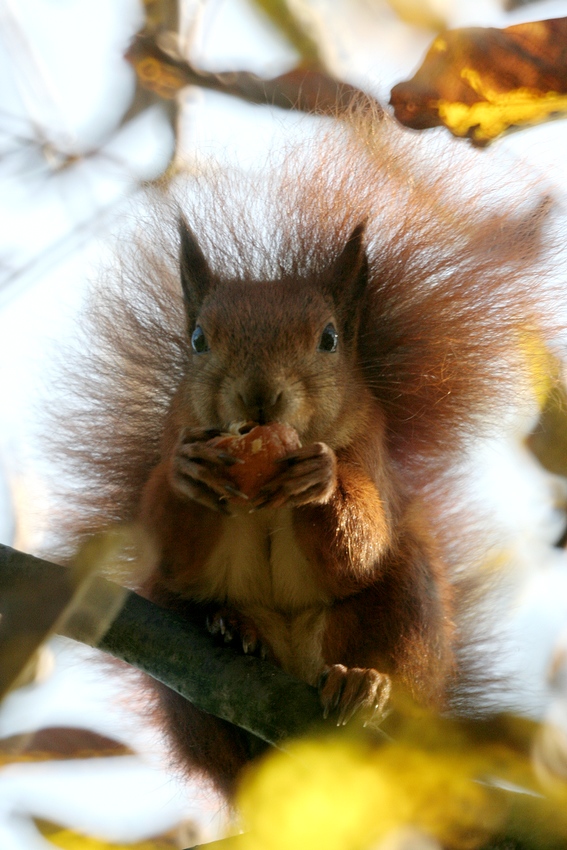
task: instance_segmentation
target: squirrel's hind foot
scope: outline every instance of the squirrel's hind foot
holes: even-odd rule
[[[334,664],[326,668],[319,679],[319,692],[325,719],[332,713],[338,712],[337,726],[346,725],[356,714],[367,723],[377,715],[382,715],[390,698],[391,682],[390,677],[372,668],[348,668],[340,664]]]

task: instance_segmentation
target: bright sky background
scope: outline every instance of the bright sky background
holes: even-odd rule
[[[136,0],[0,0],[0,281],[8,280],[0,289],[0,540],[34,552],[41,543],[41,531],[49,517],[46,482],[51,470],[41,455],[37,410],[49,404],[53,359],[70,338],[86,285],[106,251],[104,234],[115,230],[136,180],[155,177],[168,159],[171,132],[156,111],[138,118],[135,126],[113,133],[133,89],[132,73],[121,54],[142,19]],[[52,647],[54,669],[43,685],[31,686],[12,695],[0,712],[0,737],[58,724],[87,725],[137,746],[146,757],[121,760],[119,770],[68,763],[49,765],[20,764],[0,769],[0,849],[5,850],[46,850],[26,815],[31,813],[110,840],[139,840],[187,818],[197,818],[209,839],[217,828],[214,801],[204,801],[196,789],[189,796],[162,770],[157,739],[136,728],[96,669],[81,660],[86,652],[58,639]],[[510,540],[521,581],[511,593],[515,613],[507,623],[509,651],[504,663],[513,673],[525,669],[523,698],[534,710],[541,711],[546,698],[545,675],[554,646],[567,646],[567,566],[564,554],[548,546],[559,536],[564,518],[554,505],[566,497],[565,484],[544,473],[520,446],[518,437],[529,423],[513,419],[503,439],[491,441],[474,460],[482,469],[482,492],[494,514],[500,540]],[[379,0],[312,0],[329,59],[344,78],[368,88],[385,100],[392,84],[410,75],[434,34],[405,25]],[[303,118],[193,90],[188,92],[182,146],[189,163],[194,156],[259,162],[275,138],[301,131]],[[193,32],[192,58],[207,69],[247,69],[270,76],[293,65],[294,53],[243,0],[210,0],[209,4],[187,3],[187,23],[205,8]],[[558,121],[497,142],[498,152],[533,169],[563,197],[567,196],[567,122]],[[535,3],[508,15],[502,12],[496,0],[438,0],[450,26],[481,25],[504,26],[524,20],[567,15],[567,0]],[[66,169],[50,170],[56,147],[87,155]],[[564,703],[554,700],[551,711],[560,712]],[[43,139],[43,148],[30,142]]]

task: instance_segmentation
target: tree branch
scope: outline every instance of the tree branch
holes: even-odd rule
[[[11,685],[35,649],[53,632],[99,648],[151,675],[206,711],[240,726],[268,743],[278,746],[288,737],[297,736],[321,721],[321,708],[316,689],[288,675],[278,668],[258,658],[240,654],[229,648],[219,647],[201,627],[185,618],[164,610],[140,596],[98,576],[88,577],[88,585],[77,583],[71,570],[0,545],[0,692]],[[118,607],[117,600],[124,603],[103,636],[98,635],[93,612],[102,612],[102,619],[110,607]]]
[[[157,41],[153,33],[140,32],[136,35],[125,55],[136,71],[138,85],[165,100],[174,98],[181,89],[188,85],[194,85],[228,95],[255,104],[266,104],[283,108],[336,117],[362,96],[361,90],[318,69],[299,67],[272,79],[266,79],[249,72],[242,71],[214,73],[196,69],[180,56],[164,50]]]

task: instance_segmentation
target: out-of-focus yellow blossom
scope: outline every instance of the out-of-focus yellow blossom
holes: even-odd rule
[[[297,741],[284,753],[273,753],[245,774],[238,798],[245,834],[239,837],[238,850],[374,850],[384,839],[408,827],[452,850],[478,850],[497,835],[531,841],[530,847],[546,848],[567,846],[567,784],[560,778],[550,797],[538,780],[532,768],[530,734],[536,727],[528,721],[510,719],[509,727],[498,718],[493,726],[441,721],[425,717],[412,719],[396,741],[374,745],[348,735]]]

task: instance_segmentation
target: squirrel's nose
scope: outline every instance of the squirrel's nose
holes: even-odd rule
[[[274,389],[252,388],[247,392],[242,392],[238,394],[245,413],[245,418],[249,419],[260,424],[265,424],[273,420],[282,406],[283,392],[280,388]]]

